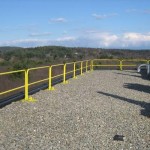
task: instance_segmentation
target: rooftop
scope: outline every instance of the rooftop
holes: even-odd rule
[[[43,90],[31,96],[38,101],[31,103],[18,101],[4,107],[0,110],[0,140],[1,138],[0,149],[5,149],[9,150],[16,149],[30,149],[34,150],[57,149],[63,150],[80,149],[82,150],[87,149],[93,149],[97,150],[102,149],[110,149],[114,150],[119,149],[140,149],[145,150],[150,148],[149,142],[150,138],[150,93],[150,81],[142,79],[140,75],[133,70],[128,71],[108,70],[98,70],[80,76],[76,79],[69,79],[69,84],[64,85],[62,84],[57,84],[54,91]],[[116,135],[124,135],[124,141],[116,141],[112,138]]]

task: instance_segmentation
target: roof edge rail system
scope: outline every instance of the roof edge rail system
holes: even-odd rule
[[[138,71],[144,67],[148,68],[147,69],[148,74],[150,74],[150,60],[142,59],[95,59],[91,60],[88,60],[73,62],[63,64],[59,64],[39,67],[26,69],[0,73],[0,77],[4,76],[11,75],[18,73],[19,74],[23,74],[24,84],[20,86],[7,90],[0,92],[0,96],[5,96],[2,98],[0,98],[0,106],[8,101],[8,102],[13,101],[20,99],[24,99],[24,101],[33,102],[35,101],[30,95],[41,89],[49,88],[47,89],[49,90],[54,90],[53,84],[62,82],[65,84],[69,83],[68,82],[68,78],[72,77],[72,78],[76,79],[78,74],[79,75],[83,75],[84,72],[93,71],[93,70],[99,68],[97,67],[104,68],[113,68],[121,70],[125,69],[129,67],[133,68],[134,67],[138,67]],[[33,76],[34,74],[35,76],[34,71],[38,71],[43,69],[47,69],[48,73],[46,78],[32,82],[30,82],[30,78],[31,72],[33,72]],[[56,73],[55,69],[59,70],[59,66],[61,69],[61,73]],[[13,94],[11,96],[7,96],[8,92]],[[22,91],[18,93],[12,93],[21,90],[22,88]],[[1,87],[4,84],[0,84]],[[37,84],[41,84],[37,86],[35,86]],[[34,88],[30,87],[34,85]]]

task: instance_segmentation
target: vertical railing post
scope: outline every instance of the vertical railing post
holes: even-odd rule
[[[29,72],[27,68],[25,71],[25,100],[28,101],[29,99],[29,93],[28,90],[29,92],[28,85],[28,81],[29,79],[28,74]]]
[[[32,102],[36,102],[36,100],[30,96],[29,98],[29,69],[26,69],[25,72],[25,99],[22,101]]]
[[[76,62],[74,62],[74,67],[73,78],[76,79],[77,78],[76,75]]]
[[[54,90],[54,87],[52,87],[52,66],[50,66],[49,69],[49,88],[47,89],[51,90]]]
[[[81,60],[81,73],[79,74],[83,75],[83,62]]]
[[[87,65],[88,67],[88,61],[86,61],[86,73],[88,70]]]
[[[63,78],[63,84],[67,84],[69,82],[67,81],[66,80],[66,64],[64,64],[64,65]]]
[[[120,70],[122,71],[123,70],[122,63],[124,61],[120,60]]]
[[[90,61],[91,65],[90,67],[92,68],[89,70],[93,71],[93,60]]]

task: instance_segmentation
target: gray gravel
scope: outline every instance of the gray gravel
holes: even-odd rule
[[[56,91],[47,91],[49,90],[40,91],[32,96],[38,101],[34,103],[20,102],[15,102],[5,107],[0,110],[0,150],[130,150],[150,150],[150,120],[149,115],[150,91],[150,81],[141,79],[140,75],[133,71],[95,71],[93,72],[87,73],[82,76],[78,76],[78,79],[70,79],[68,85],[59,84],[55,86]],[[124,141],[114,141],[113,138],[116,134],[125,136]]]

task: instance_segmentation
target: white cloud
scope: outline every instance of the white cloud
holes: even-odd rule
[[[86,31],[86,34],[83,35],[85,35],[84,38],[88,38],[89,40],[94,41],[94,42],[98,47],[102,46],[103,47],[107,47],[113,45],[113,43],[114,43],[118,40],[118,36],[117,35],[106,32],[102,32],[94,30],[92,30],[88,31],[90,32]]]
[[[98,14],[94,13],[93,15],[92,13],[92,16],[99,20],[102,19],[103,19],[111,17],[119,15],[117,13],[105,14]]]
[[[48,22],[53,23],[64,23],[68,21],[64,18],[60,17],[61,18],[54,18],[50,19],[50,21]]]
[[[122,37],[122,41],[126,47],[149,47],[150,49],[150,33],[144,33],[146,34],[138,33],[131,32],[129,33],[124,33]]]
[[[129,32],[131,33],[125,33],[123,37],[125,37],[123,38],[131,41],[136,41],[134,42],[138,41],[140,42],[141,41],[150,41],[150,33],[145,34],[139,33]]]
[[[122,34],[116,34],[108,32],[102,32],[98,30],[89,30],[82,32],[81,33],[81,34],[75,37],[73,36],[65,36],[57,38],[53,40],[49,39],[42,39],[44,40],[38,39],[26,39],[20,40],[6,41],[0,42],[0,46],[13,46],[32,47],[40,46],[51,45],[65,46],[80,47],[91,47],[114,48],[132,48],[143,49],[145,48],[150,49],[150,32],[148,33],[140,33],[130,32],[126,32]]]
[[[22,39],[20,40],[16,40],[6,41],[0,42],[0,45],[3,46],[3,45],[6,46],[13,46],[28,47],[32,47],[38,46],[42,45],[40,46],[48,45],[46,44],[50,41],[48,40],[44,39],[46,40],[32,39]]]
[[[93,46],[98,47],[109,47],[130,48],[150,48],[150,33],[140,33],[130,32],[126,32],[122,34],[116,34],[107,32],[103,32],[95,30],[88,30],[90,31],[85,31],[86,34],[83,34],[82,38],[85,40],[86,39],[92,44],[90,44],[93,48]]]
[[[0,41],[0,46],[13,46],[28,47],[34,47],[39,46],[54,45],[71,46],[72,42],[75,41],[76,38],[74,37],[69,36],[67,37],[63,37],[56,39],[53,40],[49,39],[26,39],[18,40],[4,41]]]
[[[32,33],[28,35],[32,37],[44,36],[48,36],[52,34],[51,32],[45,32],[43,33]]]
[[[102,19],[106,18],[106,15],[103,15],[93,14],[91,15],[97,19]]]
[[[76,40],[76,38],[72,36],[64,36],[66,37],[61,37],[55,40],[59,42],[60,40],[60,42],[65,41],[72,41]]]

